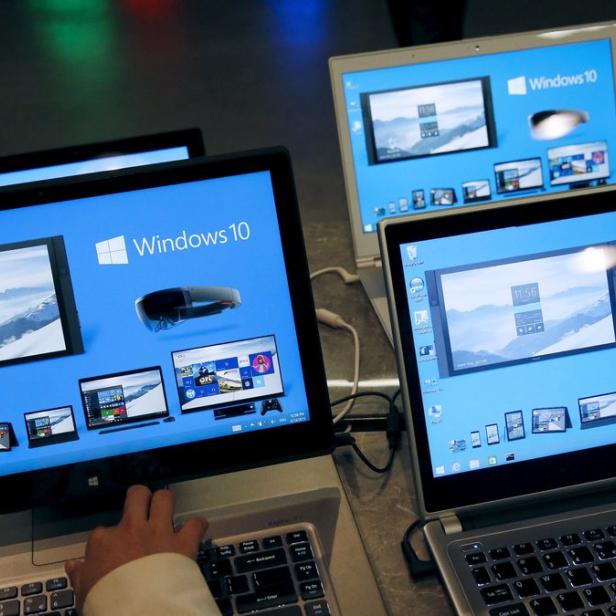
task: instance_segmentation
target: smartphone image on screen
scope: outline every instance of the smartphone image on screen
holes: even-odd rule
[[[472,432],[471,433],[471,444],[473,448],[476,448],[481,447],[480,431],[474,431]]]
[[[4,423],[0,422],[0,452],[9,451],[11,450],[10,427],[10,423]]]
[[[499,433],[497,424],[490,424],[485,426],[486,434],[486,440],[488,445],[498,444],[500,441]]]

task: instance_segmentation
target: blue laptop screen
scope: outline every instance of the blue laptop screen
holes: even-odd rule
[[[608,156],[616,143],[616,108],[611,44],[609,40],[592,41],[345,73],[342,77],[362,228],[364,233],[375,232],[378,221],[386,217],[406,215],[433,209],[561,191],[614,182]]]
[[[270,174],[257,172],[0,211],[0,423],[10,422],[17,444],[2,454],[1,476],[304,422],[310,419]]]
[[[613,443],[616,420],[616,387],[613,367],[616,363],[616,244],[613,231],[616,226],[616,214],[612,213],[428,240],[400,246],[431,458],[433,476],[438,477],[590,448]]]

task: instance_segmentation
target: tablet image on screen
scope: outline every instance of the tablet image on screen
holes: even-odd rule
[[[577,353],[610,346],[616,343],[614,320],[613,262],[614,246],[602,244],[513,258],[430,272],[426,280],[432,313],[431,322],[440,326],[435,330],[438,363],[441,376],[449,376],[565,354]]]
[[[79,352],[83,350],[69,277],[63,239],[57,237],[0,246],[0,364],[20,362]]]
[[[500,441],[498,426],[497,424],[490,424],[485,426],[486,436],[486,441],[488,445],[498,444]]]
[[[508,441],[520,440],[525,438],[525,430],[523,420],[523,415],[522,411],[513,411],[505,413],[505,422]]]
[[[54,444],[78,439],[73,414],[72,406],[66,406],[57,408],[27,413],[24,415],[28,439],[29,443],[29,447],[35,447]]]
[[[119,373],[81,380],[79,382],[86,420],[88,429],[98,429],[113,425],[130,423],[153,418],[164,417],[168,415],[168,410],[160,367],[154,367],[123,373]]]
[[[578,400],[580,415],[582,429],[609,424],[616,422],[616,392],[609,393],[582,398]]]
[[[496,164],[494,166],[497,192],[498,194],[516,192],[531,189],[542,188],[544,184],[540,158],[531,158],[533,159],[522,160]]]
[[[463,199],[465,203],[471,203],[491,199],[491,192],[489,180],[479,180],[477,181],[471,181],[462,183]]]
[[[487,76],[460,81],[417,86],[381,92],[363,93],[360,98],[365,121],[369,163],[373,164],[426,156],[483,148],[494,147],[496,142],[492,125],[492,110],[490,80]]]
[[[532,433],[535,434],[565,432],[567,427],[567,407],[554,407],[552,408],[537,408],[532,410]]]
[[[0,452],[6,451],[10,451],[11,447],[11,433],[10,424],[6,423],[0,422]]]
[[[275,337],[270,335],[262,337],[173,352],[172,357],[182,412],[216,407],[274,397],[283,395],[284,391]]]

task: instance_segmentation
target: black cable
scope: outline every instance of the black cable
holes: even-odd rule
[[[425,525],[425,520],[417,519],[406,529],[401,542],[401,546],[403,554],[408,566],[410,573],[414,580],[424,577],[435,574],[437,571],[436,563],[432,559],[424,560],[419,558],[411,544],[411,536],[413,532],[421,528]]]
[[[395,449],[390,449],[390,455],[388,461],[384,467],[378,467],[373,464],[365,455],[361,450],[358,445],[354,442],[351,446],[357,455],[367,467],[374,472],[381,474],[389,471],[392,467],[396,451]]]
[[[360,392],[343,397],[330,403],[331,407],[341,404],[350,400],[362,397],[378,397],[382,398],[386,400],[391,407],[392,403],[392,398],[386,394],[382,392],[375,391],[373,392]]]

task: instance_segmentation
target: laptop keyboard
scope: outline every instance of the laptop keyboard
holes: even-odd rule
[[[514,542],[503,544],[498,542],[498,535],[460,547],[468,570],[490,616],[550,616],[563,613],[587,616],[605,616],[616,613],[616,525],[585,528],[561,528],[560,524],[552,533],[530,538],[510,534]]]
[[[41,581],[30,582],[19,586],[10,586],[0,587],[0,616],[26,616],[33,614],[48,616],[77,616],[77,612],[74,606],[74,594],[66,577],[60,577]]]
[[[310,528],[299,528],[275,534],[261,534],[257,536],[236,538],[231,542],[218,541],[204,544],[199,552],[198,563],[223,615],[254,614],[258,616],[337,616],[332,591],[314,534]]]

